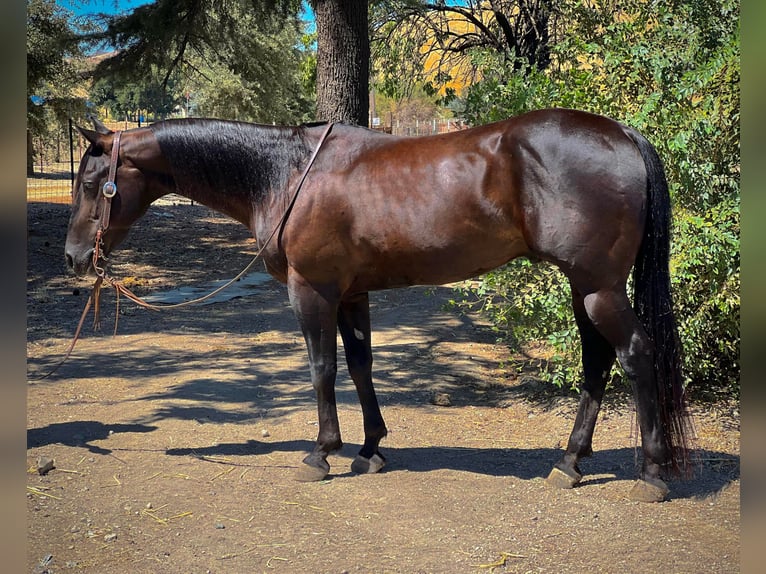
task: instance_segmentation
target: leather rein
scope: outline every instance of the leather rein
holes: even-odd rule
[[[116,177],[122,131],[116,131],[114,134],[107,180],[102,187],[103,206],[96,234],[92,262],[97,277],[78,324],[72,341],[63,359],[54,368],[44,375],[33,380],[40,380],[49,377],[69,358],[80,335],[85,318],[92,304],[94,308],[94,329],[100,328],[100,291],[104,281],[115,289],[117,301],[114,330],[116,335],[119,313],[119,299],[121,294],[140,306],[155,311],[182,307],[200,303],[212,297],[230,286],[244,276],[260,258],[275,236],[285,225],[302,187],[317,156],[334,124],[330,122],[325,128],[296,185],[288,204],[279,221],[252,259],[239,273],[228,282],[202,297],[173,304],[158,305],[150,303],[142,299],[106,271],[106,265],[102,266],[103,236],[109,227],[112,201],[117,192]]]

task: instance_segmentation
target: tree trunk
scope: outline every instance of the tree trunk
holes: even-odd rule
[[[313,4],[316,18],[317,34],[317,119],[336,122],[338,121],[367,126],[369,109],[369,71],[370,49],[368,23],[368,0],[314,0]]]
[[[29,177],[35,175],[34,168],[35,153],[34,149],[32,136],[31,131],[27,128],[26,135],[27,144],[26,163],[26,175]]]

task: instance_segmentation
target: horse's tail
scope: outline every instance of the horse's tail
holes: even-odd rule
[[[688,440],[693,431],[690,416],[685,404],[685,395],[681,367],[681,346],[673,307],[669,269],[671,213],[669,190],[662,162],[654,147],[647,139],[635,130],[625,127],[626,133],[635,143],[645,163],[647,175],[647,212],[643,238],[633,270],[634,308],[641,322],[654,344],[654,370],[658,395],[658,403],[667,448],[671,456],[671,470],[676,474],[688,476],[692,469]]]

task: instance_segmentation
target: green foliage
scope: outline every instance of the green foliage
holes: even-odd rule
[[[504,58],[493,51],[481,50],[473,53],[474,64],[483,71],[483,80],[469,87],[464,99],[465,110],[464,115],[468,122],[475,125],[497,121],[532,110],[551,106],[551,102],[562,101],[566,96],[560,89],[559,85],[546,73],[533,68],[525,75],[509,73],[503,65]]]
[[[127,106],[134,106],[130,112],[145,108],[162,118],[179,105],[191,114],[269,123],[295,123],[313,118],[313,86],[309,87],[307,81],[316,68],[310,41],[303,34],[298,15],[301,3],[297,0],[270,2],[259,0],[156,0],[123,15],[104,18],[102,30],[85,36],[94,45],[113,45],[120,49],[115,55],[102,61],[95,70],[96,78],[108,82],[100,100],[118,114],[125,113]]]
[[[676,310],[680,318],[679,330],[686,357],[685,370],[699,396],[714,397],[721,394],[738,395],[740,328],[740,314],[739,197],[721,202],[700,214],[687,210],[676,210],[675,240],[671,270]]]
[[[117,119],[122,119],[126,118],[135,122],[142,111],[149,111],[152,119],[162,119],[170,115],[181,102],[181,95],[177,87],[178,83],[177,75],[171,76],[163,87],[163,77],[154,67],[150,72],[138,80],[126,82],[111,78],[102,78],[96,81],[90,90],[90,99],[97,106],[107,108],[111,117]]]
[[[563,9],[568,31],[553,49],[554,65],[543,72],[532,69],[526,76],[516,73],[491,51],[473,54],[485,80],[471,87],[465,99],[466,117],[472,123],[487,123],[532,109],[555,106],[578,108],[610,116],[638,129],[653,142],[665,164],[674,204],[673,256],[671,266],[674,297],[685,356],[684,367],[688,385],[699,395],[739,394],[739,51],[739,3],[735,0],[677,0],[665,3],[626,0],[617,12],[609,0],[583,4],[572,1]],[[497,323],[515,337],[546,338],[555,353],[545,377],[550,381],[574,385],[579,378],[579,342],[571,315],[569,293],[563,276],[549,268],[535,270],[526,264],[516,264],[485,276],[474,294],[494,299],[488,309]],[[533,269],[531,278],[523,275]]]
[[[316,54],[317,36],[316,32],[305,33],[301,36],[300,47],[301,53],[299,74],[302,93],[311,103],[315,102],[316,98],[317,70],[317,58]],[[312,117],[316,115],[311,113]]]
[[[81,53],[76,31],[70,26],[69,19],[70,13],[60,7],[52,0],[27,0],[26,50],[27,54],[27,174],[32,175],[34,169],[35,153],[31,143],[35,140],[41,141],[52,140],[67,134],[56,133],[69,117],[83,116],[85,109],[84,98],[77,95],[76,90],[81,80],[76,62]]]
[[[27,17],[26,40],[27,62],[27,95],[39,94],[39,90],[50,90],[54,88],[56,80],[63,80],[70,84],[74,75],[67,58],[77,51],[77,43],[68,22],[68,13],[57,5],[53,0],[27,0]]]
[[[509,342],[517,345],[523,342],[542,341],[555,351],[541,367],[541,378],[562,387],[575,388],[580,378],[580,364],[581,350],[576,326],[572,318],[570,292],[568,281],[556,267],[544,262],[533,262],[527,259],[517,259],[500,268],[487,273],[475,282],[466,283],[458,287],[461,299],[457,306],[478,308],[491,319],[493,323]]]
[[[197,73],[190,74],[185,89],[191,93],[194,114],[268,123],[291,124],[311,120],[314,115],[314,89],[316,70],[315,54],[310,48],[311,38],[303,35],[296,18],[286,19],[276,16],[261,16],[257,23],[253,13],[243,10],[230,29],[226,39],[219,42],[215,50],[207,50],[202,57],[189,59]],[[259,35],[251,32],[257,27],[261,28]]]

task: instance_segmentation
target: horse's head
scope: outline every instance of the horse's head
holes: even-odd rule
[[[73,190],[72,210],[66,239],[65,252],[67,264],[77,275],[82,276],[94,271],[93,256],[97,235],[106,204],[103,188],[108,179],[115,133],[95,121],[96,131],[81,128],[77,128],[90,144],[81,160]],[[143,138],[137,129],[134,133],[124,133],[116,157],[115,174],[116,193],[112,196],[107,230],[103,233],[100,254],[106,257],[126,236],[130,227],[145,211],[155,196],[151,196],[147,188],[147,178],[136,165],[137,159],[146,154],[145,149],[137,149]]]

